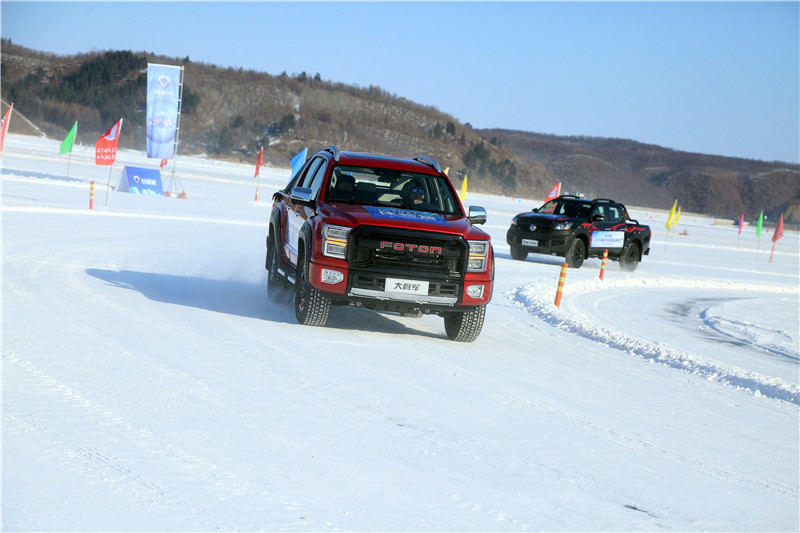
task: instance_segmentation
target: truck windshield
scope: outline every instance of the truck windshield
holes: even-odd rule
[[[591,203],[578,200],[552,200],[538,209],[538,213],[548,214],[563,215],[569,217],[586,217]]]
[[[331,175],[326,192],[326,199],[330,202],[342,202],[420,210],[450,215],[462,215],[454,193],[446,177],[378,168],[346,166],[335,167]]]

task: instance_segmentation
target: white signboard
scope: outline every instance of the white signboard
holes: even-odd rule
[[[427,295],[429,288],[429,281],[421,281],[402,279],[390,278],[386,278],[385,285],[385,291],[392,293],[423,295]]]
[[[622,248],[624,244],[624,239],[625,231],[595,231],[591,233],[591,242],[590,247],[595,248],[602,248],[606,249],[617,248]]]

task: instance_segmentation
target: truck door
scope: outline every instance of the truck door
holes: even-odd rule
[[[297,265],[300,232],[307,219],[313,215],[314,209],[305,205],[293,203],[290,196],[287,203],[286,228],[286,238],[284,242],[284,252],[292,264]],[[312,200],[317,198],[327,165],[324,164],[325,160],[320,156],[310,162],[305,173],[297,182],[295,187],[307,187],[312,189]]]

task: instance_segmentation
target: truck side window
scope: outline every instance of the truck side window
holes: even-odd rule
[[[311,199],[316,199],[323,182],[327,167],[322,158],[318,158],[319,162],[312,163],[312,168],[310,168],[306,178],[304,181],[304,186],[312,189]],[[315,164],[317,168],[313,168]]]

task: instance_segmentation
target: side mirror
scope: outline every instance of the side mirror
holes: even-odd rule
[[[468,215],[468,219],[471,224],[476,225],[482,224],[486,223],[487,218],[487,214],[485,208],[478,206],[469,206]]]
[[[539,212],[539,208],[537,207],[538,208],[534,208],[533,207],[532,212],[537,213]]]
[[[600,222],[604,221],[604,216],[600,214],[596,214],[592,216],[591,221],[594,222]]]
[[[311,198],[312,193],[312,189],[304,187],[297,187],[292,190],[291,197],[292,202],[296,204],[311,206],[314,202]]]

